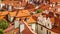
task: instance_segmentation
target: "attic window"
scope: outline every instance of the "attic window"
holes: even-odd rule
[[[28,23],[29,19],[30,18],[25,18],[25,22],[26,20]]]
[[[21,19],[18,20],[21,21]]]

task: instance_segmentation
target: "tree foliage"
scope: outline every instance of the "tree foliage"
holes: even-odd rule
[[[5,34],[1,28],[0,30],[0,34]]]
[[[37,13],[41,13],[42,11],[43,10],[39,9],[35,12]]]
[[[0,29],[1,29],[5,30],[8,26],[9,25],[7,21],[4,19],[0,19]]]

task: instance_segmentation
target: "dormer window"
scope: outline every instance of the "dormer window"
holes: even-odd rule
[[[29,22],[30,19],[29,18],[25,18],[25,21]]]
[[[10,11],[12,10],[12,6],[10,5],[6,5],[7,10]]]
[[[21,19],[18,20],[21,21]]]
[[[5,4],[1,3],[0,5],[0,9],[2,9]]]
[[[14,19],[14,17],[10,16],[10,14],[8,14],[8,19],[11,23]]]
[[[56,6],[55,5],[55,2],[54,2],[49,5],[52,7]]]
[[[47,10],[45,10],[46,14],[49,14],[49,11]]]

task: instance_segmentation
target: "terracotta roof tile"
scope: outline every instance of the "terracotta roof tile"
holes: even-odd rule
[[[12,16],[16,16],[17,11],[16,13],[16,11],[12,12],[9,12],[9,15]]]
[[[4,18],[6,16],[0,16],[0,18]]]
[[[28,17],[29,19],[28,24],[31,24],[36,22],[37,21],[32,18],[34,17]]]
[[[8,13],[8,11],[3,11],[3,13],[2,11],[0,15],[7,15]]]
[[[16,18],[14,19],[19,20],[21,18]]]
[[[24,8],[30,10],[34,10],[36,6],[32,4],[26,4],[28,5]]]
[[[38,8],[44,10],[46,10],[44,9],[48,10],[50,6],[49,4],[45,5],[43,4]]]
[[[55,12],[56,14],[60,14],[60,12]]]
[[[22,34],[37,34],[28,26],[27,22],[23,21],[25,26],[24,25],[25,28],[22,32]]]
[[[30,16],[30,12],[27,10],[23,10],[19,11],[16,17],[21,17],[26,16]]]
[[[54,17],[49,19],[52,21],[50,22],[54,23],[55,21]]]
[[[53,32],[59,33],[59,32],[58,28],[54,27],[51,29]]]
[[[60,2],[60,0],[50,0],[50,2]]]

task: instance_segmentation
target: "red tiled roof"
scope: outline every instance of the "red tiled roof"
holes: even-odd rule
[[[50,0],[50,2],[60,2],[60,0]]]
[[[12,12],[9,12],[9,14],[11,17],[16,16],[17,11],[16,13],[16,11]]]
[[[20,11],[19,11],[16,17],[19,17],[30,16],[30,12],[27,10],[22,10]]]
[[[38,8],[44,10],[48,10],[50,6],[49,4],[45,5],[43,4]]]
[[[22,34],[36,34],[28,25],[25,21],[23,21],[25,25],[25,28],[22,32]]]
[[[30,10],[34,10],[36,6],[32,4],[26,4],[28,5],[24,8]]]

